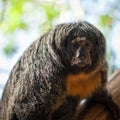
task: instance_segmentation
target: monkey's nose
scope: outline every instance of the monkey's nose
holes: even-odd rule
[[[78,58],[74,57],[73,58],[71,62],[71,66],[72,66],[76,65],[81,64],[82,61]]]
[[[79,58],[82,60],[86,59],[85,58],[85,56],[83,55]]]

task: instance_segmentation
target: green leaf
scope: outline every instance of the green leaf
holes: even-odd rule
[[[57,7],[53,4],[44,4],[43,6],[46,12],[46,14],[48,18],[48,20],[52,21],[52,20],[60,15],[60,11],[59,7]]]
[[[12,55],[17,51],[17,47],[14,41],[12,40],[10,40],[6,45],[3,50],[6,55],[8,56]]]
[[[113,19],[110,15],[102,15],[101,17],[100,15],[100,19],[99,22],[102,27],[105,27],[106,26],[111,28],[112,27]]]

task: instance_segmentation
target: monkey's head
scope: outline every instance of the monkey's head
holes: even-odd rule
[[[58,32],[56,28],[56,33],[58,34],[56,43],[57,49],[62,61],[67,67],[69,69],[73,71],[74,72],[82,72],[80,71],[88,72],[96,67],[101,61],[105,59],[105,40],[103,35],[97,28],[90,24],[86,22],[76,22],[78,23],[65,24],[57,26],[60,27]]]

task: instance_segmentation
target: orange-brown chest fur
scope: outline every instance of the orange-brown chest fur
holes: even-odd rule
[[[91,93],[96,90],[101,84],[101,77],[100,72],[98,72],[94,73],[88,74],[90,73],[86,74],[87,73],[74,74],[69,74],[67,77],[67,94],[72,96],[76,96],[78,95],[81,97],[79,98],[84,98],[89,97],[93,94]]]

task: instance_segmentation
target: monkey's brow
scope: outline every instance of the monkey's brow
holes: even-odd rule
[[[76,42],[85,41],[86,39],[86,37],[78,37],[72,41],[72,43]]]
[[[78,37],[77,40],[80,41],[85,41],[86,39],[86,37]]]

